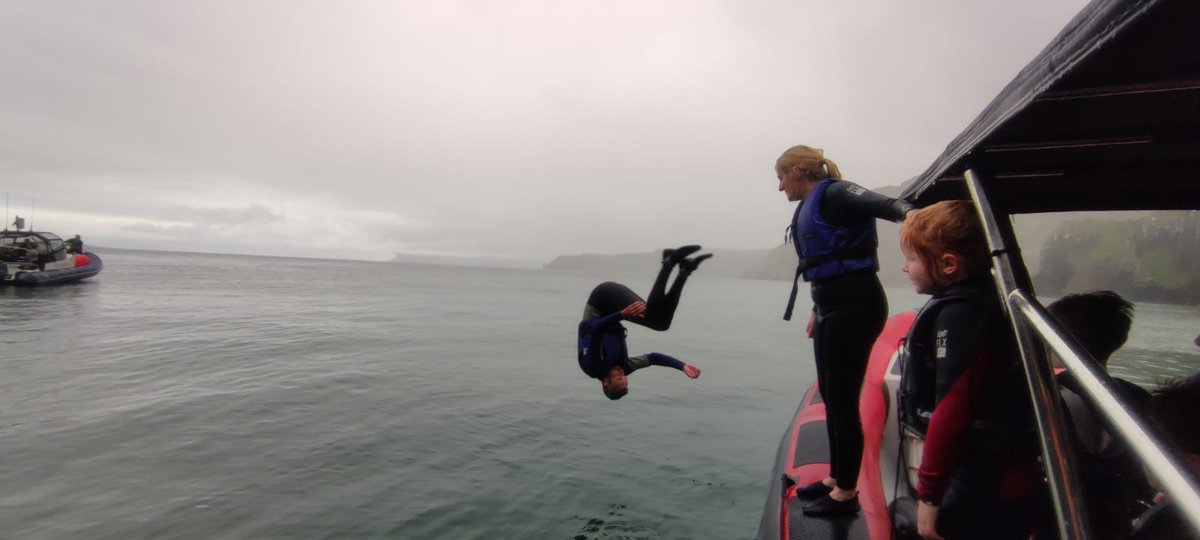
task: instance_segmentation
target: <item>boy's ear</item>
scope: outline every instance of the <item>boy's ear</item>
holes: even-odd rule
[[[944,277],[951,278],[955,277],[958,273],[960,268],[960,258],[957,254],[951,253],[945,253],[941,255],[940,259],[942,270]]]

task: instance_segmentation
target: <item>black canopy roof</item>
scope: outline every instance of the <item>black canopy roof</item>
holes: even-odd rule
[[[1011,213],[1084,210],[1151,209],[1200,209],[1200,0],[1094,0],[1003,90],[927,170],[908,184],[901,196],[922,206],[943,199],[968,198],[961,174],[968,168],[978,168],[996,177],[993,197]]]

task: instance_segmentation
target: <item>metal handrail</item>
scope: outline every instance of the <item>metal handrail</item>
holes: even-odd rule
[[[1010,311],[1021,316],[1025,323],[1029,324],[1038,336],[1058,357],[1067,369],[1080,384],[1092,406],[1106,419],[1119,438],[1126,443],[1149,473],[1157,479],[1161,488],[1169,495],[1196,532],[1200,534],[1200,486],[1190,478],[1189,470],[1172,456],[1163,450],[1164,446],[1154,431],[1146,429],[1147,422],[1137,410],[1128,406],[1112,379],[1066,332],[1062,330],[1043,307],[1021,290],[1015,290],[1008,297]]]
[[[1062,407],[1052,369],[1042,347],[1035,343],[1027,325],[1020,324],[1017,318],[1012,316],[1006,300],[1009,293],[1024,288],[1031,288],[1030,280],[1021,257],[1010,220],[997,218],[997,209],[989,193],[988,185],[978,169],[970,168],[963,173],[966,184],[981,222],[991,255],[996,285],[1000,296],[996,299],[1008,313],[1012,331],[1021,355],[1023,369],[1031,400],[1030,404],[1039,435],[1038,440],[1051,499],[1057,519],[1059,537],[1064,540],[1085,540],[1091,537],[1089,525],[1085,517],[1087,512],[1070,437],[1061,409]]]
[[[1129,410],[1114,391],[1113,381],[1088,354],[1054,322],[1042,306],[1033,299],[1032,285],[1020,255],[1010,221],[997,218],[997,214],[1008,215],[994,206],[985,177],[978,169],[968,168],[964,173],[964,180],[982,223],[992,257],[995,281],[1018,342],[1040,437],[1044,465],[1052,499],[1058,519],[1059,537],[1066,539],[1082,539],[1090,537],[1079,481],[1072,458],[1074,449],[1067,431],[1057,384],[1043,347],[1034,342],[1039,341],[1054,351],[1081,384],[1084,395],[1110,424],[1117,437],[1128,445],[1153,477],[1178,506],[1193,529],[1200,534],[1200,489],[1186,468],[1163,450],[1164,446],[1157,436],[1145,428],[1147,424],[1140,414]]]

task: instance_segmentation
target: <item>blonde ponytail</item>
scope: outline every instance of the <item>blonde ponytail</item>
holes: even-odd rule
[[[823,149],[815,148],[804,145],[797,145],[786,150],[778,159],[776,165],[777,173],[794,168],[799,168],[812,178],[816,180],[827,178],[842,179],[838,166],[833,161],[823,157]]]
[[[824,168],[824,177],[836,179],[841,179],[842,177],[838,166],[830,159],[822,157],[818,164]]]

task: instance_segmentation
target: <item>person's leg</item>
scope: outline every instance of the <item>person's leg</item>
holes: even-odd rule
[[[687,259],[686,256],[700,249],[700,246],[691,245],[681,247],[677,249],[664,251],[664,259],[650,293],[644,320],[635,322],[656,330],[664,331],[669,329],[679,302],[682,290],[691,272],[695,270],[700,261],[709,258],[710,254],[702,255],[693,259]],[[681,268],[669,291],[666,291],[666,285],[673,267],[677,264]]]
[[[829,405],[829,398],[833,390],[829,385],[829,380],[837,378],[827,372],[831,369],[832,359],[835,352],[830,346],[831,341],[827,332],[829,328],[827,319],[819,312],[814,326],[813,333],[814,361],[816,369],[818,389],[826,409],[826,418],[825,423],[829,448],[830,470],[830,477],[836,480],[840,464],[839,440],[836,434],[836,426],[833,417],[839,412],[835,409],[831,411]]]
[[[677,277],[669,292],[665,292],[667,282],[674,266],[673,262],[663,262],[650,293],[644,320],[634,322],[656,330],[663,331],[669,329],[675,312],[677,308],[683,284],[687,278],[681,275]]]
[[[1035,531],[1049,506],[1049,501],[1040,491],[1018,499],[1006,500],[999,497],[1001,477],[1007,466],[1002,462],[971,455],[966,462],[956,470],[939,509],[936,526],[938,533],[948,540],[962,539],[1009,540],[1027,539]]]
[[[835,468],[831,468],[831,476],[837,479],[837,487],[851,492],[856,489],[864,442],[859,407],[859,397],[872,346],[882,326],[875,323],[870,316],[861,309],[848,308],[832,316],[827,323],[826,337],[832,344],[828,347],[830,360],[823,374],[828,379],[826,386],[829,390],[829,395],[826,399],[826,413],[832,439],[831,452],[836,444],[838,460]]]
[[[853,493],[856,488],[863,448],[863,437],[859,407],[859,397],[871,349],[886,319],[886,298],[874,274],[866,274],[867,278],[850,276],[833,285],[838,297],[840,301],[832,308],[823,308],[815,336],[823,400],[825,404],[827,429],[830,438],[831,476],[837,480],[837,488]]]
[[[624,285],[613,282],[604,282],[594,288],[588,298],[584,313],[584,319],[599,318],[622,310],[631,304],[643,300],[639,295]]]

